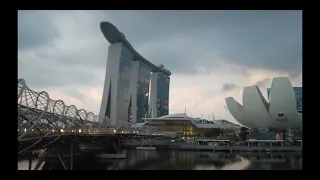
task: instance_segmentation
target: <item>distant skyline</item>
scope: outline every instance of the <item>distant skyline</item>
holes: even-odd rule
[[[162,64],[172,72],[170,88],[170,113],[183,113],[186,105],[188,115],[206,118],[213,113],[217,119],[223,118],[235,122],[233,118],[225,108],[225,98],[232,95],[238,102],[242,104],[242,90],[245,85],[258,85],[267,100],[267,90],[271,85],[272,78],[278,76],[289,76],[293,86],[302,87],[302,11],[296,10],[252,11],[185,11],[18,11],[18,76],[25,79],[30,88],[39,91],[47,91],[52,99],[62,99],[67,104],[74,104],[79,109],[83,108],[98,115],[101,99],[109,44],[102,35],[99,26],[101,21],[109,21],[125,34],[127,38],[138,52],[154,64]]]

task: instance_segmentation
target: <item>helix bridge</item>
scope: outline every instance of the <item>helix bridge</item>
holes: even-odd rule
[[[133,128],[132,124],[124,121],[118,121],[114,127],[110,125],[110,120],[107,116],[99,119],[99,116],[94,114],[93,112],[88,112],[84,109],[79,109],[74,105],[66,105],[63,100],[54,100],[50,98],[48,93],[45,91],[38,92],[34,91],[28,87],[24,79],[18,79],[18,125],[17,131],[18,135],[18,154],[37,149],[41,149],[53,144],[54,142],[61,141],[66,141],[66,137],[73,137],[72,141],[83,138],[94,140],[93,139],[98,137],[113,136],[120,134],[133,134],[154,135],[156,131],[155,128],[146,126],[138,128]]]

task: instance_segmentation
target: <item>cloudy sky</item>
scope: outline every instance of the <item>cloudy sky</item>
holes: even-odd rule
[[[216,118],[225,118],[231,121],[235,121],[225,108],[226,104],[224,99],[229,96],[233,96],[238,102],[242,103],[242,90],[245,85],[258,85],[266,98],[266,88],[270,87],[272,78],[276,76],[289,76],[294,86],[302,86],[302,11],[18,11],[18,76],[25,79],[29,88],[38,91],[46,90],[52,99],[63,99],[67,105],[74,104],[78,109],[83,108],[98,114],[102,95],[108,49],[109,44],[102,35],[99,25],[100,21],[109,21],[125,34],[127,38],[138,52],[155,64],[163,64],[172,72],[170,90],[170,113],[183,112],[186,105],[188,115],[206,117],[213,112]]]

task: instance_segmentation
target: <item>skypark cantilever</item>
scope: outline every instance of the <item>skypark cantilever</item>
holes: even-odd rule
[[[136,60],[141,61],[147,65],[151,68],[152,72],[161,72],[169,76],[171,75],[171,72],[170,71],[166,69],[161,67],[162,66],[157,66],[152,63],[146,59],[136,51],[130,43],[125,37],[124,34],[119,31],[114,25],[109,22],[101,22],[100,24],[100,28],[104,36],[110,44],[119,43],[119,42],[123,43],[126,47],[128,47],[130,51],[132,51],[134,55],[133,59]]]
[[[128,41],[123,34],[115,26],[108,22],[100,22],[100,28],[104,36],[110,44],[108,51],[107,63],[102,101],[100,109],[99,118],[101,121],[106,116],[111,118],[111,125],[115,126],[123,122],[130,122],[135,123],[140,121],[146,117],[150,117],[154,118],[158,116],[168,115],[169,111],[169,88],[171,72],[162,65],[158,66],[152,63],[139,54]]]

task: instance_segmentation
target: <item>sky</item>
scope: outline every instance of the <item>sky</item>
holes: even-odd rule
[[[120,30],[139,53],[154,64],[162,64],[172,72],[170,86],[169,113],[181,113],[185,111],[185,106],[188,115],[194,117],[212,118],[212,112],[216,119],[225,119],[232,122],[236,122],[226,108],[225,98],[232,96],[242,105],[242,91],[244,86],[258,85],[263,94],[267,99],[267,92],[266,88],[270,87],[272,78],[279,76],[285,76],[289,77],[293,86],[302,86],[302,11],[294,10],[252,11],[198,11],[194,10],[178,11],[120,11],[18,11],[18,77],[25,79],[28,87],[36,91],[47,91],[51,99],[62,100],[68,105],[74,104],[79,109],[84,109],[88,112],[99,113],[102,96],[109,44],[100,31],[100,21],[106,21],[111,22]]]

